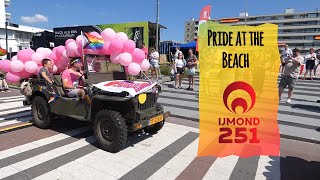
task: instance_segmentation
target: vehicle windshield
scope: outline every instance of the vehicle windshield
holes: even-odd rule
[[[110,56],[106,56],[90,55],[86,55],[87,64],[88,70],[90,74],[95,73],[109,73],[120,72],[124,72],[124,68],[119,64],[115,64],[110,61]]]

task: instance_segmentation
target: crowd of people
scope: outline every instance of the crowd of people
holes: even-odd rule
[[[281,100],[282,92],[283,94],[284,89],[288,87],[288,96],[287,103],[291,103],[291,99],[293,94],[294,87],[295,87],[299,78],[299,76],[303,71],[304,66],[305,68],[305,72],[303,77],[302,80],[305,80],[306,77],[309,72],[310,80],[313,80],[312,73],[313,71],[313,76],[316,77],[316,75],[317,69],[320,63],[320,50],[318,50],[318,54],[316,54],[314,48],[310,48],[309,52],[303,57],[301,54],[301,50],[297,49],[295,49],[291,50],[288,45],[285,45],[285,46],[281,54],[281,64],[282,68],[281,75],[281,79],[279,85],[279,100]]]

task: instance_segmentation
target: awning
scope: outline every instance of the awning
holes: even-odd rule
[[[192,41],[194,42],[187,43],[185,44],[175,45],[170,48],[173,48],[180,47],[180,49],[191,49],[189,48],[194,49],[196,48],[196,41]]]

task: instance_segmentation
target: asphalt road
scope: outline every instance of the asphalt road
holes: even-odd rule
[[[152,135],[141,133],[130,134],[127,147],[118,153],[114,154],[103,151],[97,148],[90,124],[69,119],[56,119],[50,129],[42,130],[27,124],[31,118],[30,107],[22,106],[23,97],[19,96],[19,91],[11,89],[12,93],[4,93],[0,94],[0,175],[0,179],[128,179],[132,180],[139,179],[244,179],[320,179],[320,146],[319,129],[320,125],[319,104],[314,103],[315,99],[320,96],[319,91],[314,90],[320,87],[319,81],[306,81],[297,86],[305,90],[297,90],[298,94],[291,105],[281,102],[279,109],[279,127],[281,131],[281,157],[273,157],[263,156],[248,158],[240,158],[236,156],[229,156],[224,158],[208,157],[197,158],[199,126],[198,119],[198,99],[197,86],[194,92],[172,88],[172,82],[163,84],[163,92],[158,100],[165,105],[165,109],[171,111],[172,117],[168,118],[165,126],[158,134]],[[8,131],[1,131],[8,128]],[[9,130],[13,127],[17,129]]]

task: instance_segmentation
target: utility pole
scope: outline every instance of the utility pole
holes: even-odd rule
[[[155,48],[158,52],[159,50],[159,0],[157,0],[157,10],[156,14],[157,12],[156,17],[156,42],[155,40],[156,43]]]
[[[8,59],[9,54],[8,51],[9,53],[8,49],[9,51],[8,44],[8,26],[7,28],[8,24],[7,20],[6,19],[5,26],[5,34],[6,44],[7,58]]]
[[[247,0],[245,0],[245,27],[247,24]]]

